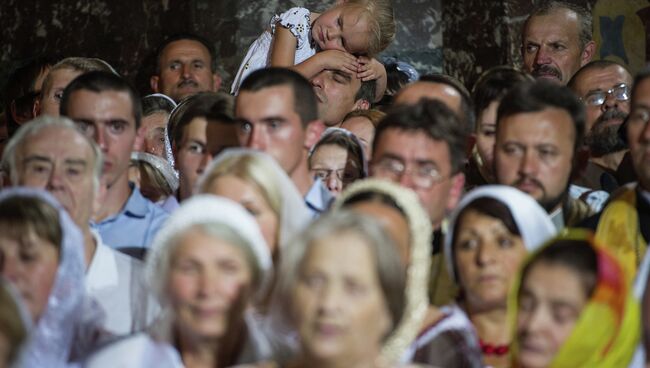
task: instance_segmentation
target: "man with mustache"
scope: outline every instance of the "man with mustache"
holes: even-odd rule
[[[568,195],[577,156],[584,132],[585,120],[584,108],[580,102],[568,88],[546,81],[524,82],[514,87],[502,100],[497,113],[497,123],[494,153],[495,174],[497,183],[516,187],[536,199],[540,205],[546,209],[558,230],[575,224],[593,213],[587,204]]]
[[[196,35],[188,34],[178,34],[167,39],[158,47],[156,62],[156,72],[150,79],[150,85],[152,90],[157,93],[162,93],[170,97],[178,103],[184,98],[190,95],[207,91],[216,92],[220,87],[222,80],[217,71],[216,60],[213,49],[208,41]]]
[[[522,31],[522,44],[521,48],[524,70],[537,78],[545,78],[561,84],[566,85],[576,71],[590,61],[596,50],[596,45],[592,38],[592,17],[590,12],[580,6],[562,1],[550,1],[542,4],[533,10],[524,24]]]
[[[604,60],[599,60],[591,62],[580,69],[571,80],[568,86],[584,103],[586,111],[586,127],[585,144],[589,150],[589,162],[575,183],[579,185],[594,189],[602,189],[610,192],[627,182],[632,181],[628,172],[632,171],[631,166],[623,164],[627,151],[627,145],[618,130],[630,112],[629,100],[632,77],[625,67],[615,62]]]

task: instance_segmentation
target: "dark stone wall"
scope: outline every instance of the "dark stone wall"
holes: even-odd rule
[[[297,6],[304,6],[315,12],[326,10],[336,0],[147,0],[137,1],[115,0],[1,0],[0,5],[0,22],[2,29],[0,40],[0,85],[3,85],[10,70],[23,60],[41,54],[52,54],[64,56],[92,56],[104,59],[137,85],[141,92],[147,93],[154,49],[167,35],[179,32],[193,32],[203,35],[213,42],[221,61],[226,86],[229,85],[249,45],[264,30],[272,14]],[[535,0],[506,0],[494,1],[472,0],[394,0],[395,15],[398,21],[396,41],[381,55],[394,56],[411,63],[422,73],[443,71],[459,78],[470,87],[481,72],[495,65],[519,63],[519,31]],[[598,53],[615,59],[623,53],[635,71],[648,59],[646,24],[650,24],[650,0],[573,0],[594,9],[599,14],[595,20],[595,38],[607,46]],[[612,35],[618,25],[620,36]]]

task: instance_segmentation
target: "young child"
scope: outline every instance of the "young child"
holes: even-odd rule
[[[239,69],[232,86],[231,93],[236,95],[241,83],[251,71],[269,66],[290,67],[309,79],[325,69],[336,69],[347,70],[358,78],[364,81],[378,79],[376,96],[381,97],[385,88],[386,74],[383,65],[372,57],[386,48],[394,38],[395,28],[392,5],[390,0],[344,0],[322,13],[313,13],[304,8],[293,8],[271,19],[270,26],[250,47]]]

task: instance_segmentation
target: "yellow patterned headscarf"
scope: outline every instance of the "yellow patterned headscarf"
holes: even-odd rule
[[[600,243],[605,245],[613,254],[620,258],[631,279],[635,276],[639,265],[645,254],[647,241],[643,239],[640,229],[638,214],[636,207],[636,191],[632,188],[625,188],[613,199],[608,204],[603,211],[596,230],[596,238]]]
[[[582,311],[573,331],[553,360],[549,367],[627,367],[633,355],[640,337],[641,318],[639,303],[633,295],[631,283],[621,261],[603,246],[596,242],[592,233],[584,230],[571,229],[548,242],[540,251],[550,244],[560,240],[580,240],[589,242],[596,252],[598,264],[597,285],[589,301]],[[510,323],[515,337],[518,309],[518,297],[522,275],[521,271],[509,298]],[[513,367],[518,367],[518,346],[516,338],[511,349],[512,355]],[[522,268],[536,258],[538,250],[527,260]]]

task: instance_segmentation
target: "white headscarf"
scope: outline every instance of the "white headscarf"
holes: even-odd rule
[[[85,267],[83,255],[84,247],[82,234],[62,206],[47,192],[40,190],[28,188],[10,188],[0,192],[0,202],[15,197],[34,197],[44,201],[57,210],[62,234],[59,262],[55,278],[48,300],[46,308],[38,321],[34,326],[19,358],[17,366],[30,368],[53,367],[65,367],[69,359],[75,333],[82,319],[85,293],[84,281]]]
[[[444,240],[444,253],[449,271],[453,279],[457,280],[455,263],[452,256],[453,234],[459,214],[470,204],[478,198],[492,198],[505,205],[511,214],[518,229],[524,245],[528,252],[532,252],[557,233],[557,231],[548,214],[531,196],[513,187],[501,185],[485,185],[472,190],[464,196],[449,218],[449,231]]]
[[[396,362],[416,337],[420,330],[422,321],[428,308],[429,302],[427,293],[431,263],[432,233],[431,223],[416,194],[411,190],[385,180],[371,178],[355,182],[343,191],[332,206],[333,211],[340,210],[349,199],[359,194],[376,192],[391,198],[404,214],[409,225],[410,253],[410,260],[407,270],[407,275],[405,295],[406,300],[404,314],[398,326],[387,340],[383,347],[382,356],[387,362]]]
[[[149,164],[155,168],[163,177],[169,186],[169,187],[173,193],[178,189],[179,183],[179,179],[176,173],[170,163],[162,158],[158,156],[151,154],[143,152],[131,152],[131,161],[140,161],[145,162]]]
[[[280,190],[280,203],[278,247],[283,247],[298,233],[308,225],[312,218],[303,198],[293,182],[286,173],[274,159],[266,153],[246,148],[228,148],[221,152],[210,164],[205,170],[203,175],[198,180],[197,188],[203,187],[213,171],[217,170],[225,162],[237,157],[248,156],[252,156],[262,161],[265,167],[274,174],[266,179],[274,182],[274,186]]]
[[[245,240],[253,255],[260,271],[260,285],[256,291],[259,296],[263,295],[270,279],[272,260],[267,246],[255,220],[241,205],[229,199],[208,194],[196,195],[183,202],[181,206],[171,215],[163,227],[157,234],[153,242],[146,260],[145,271],[146,280],[163,305],[166,301],[166,285],[171,254],[174,248],[173,239],[193,226],[203,224],[210,224],[215,223],[222,224],[230,228]]]

